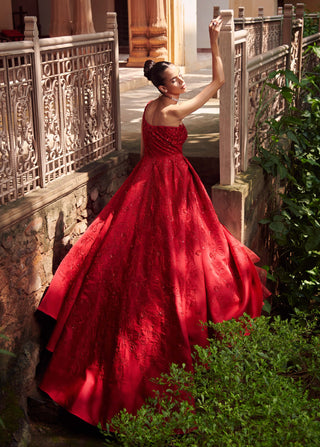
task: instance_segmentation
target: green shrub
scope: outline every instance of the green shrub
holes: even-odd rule
[[[115,444],[126,447],[171,446],[239,447],[320,446],[320,340],[315,331],[317,319],[312,323],[303,318],[281,321],[279,317],[271,321],[269,317],[261,317],[254,320],[242,319],[209,326],[220,336],[210,339],[207,347],[196,347],[194,355],[194,372],[187,372],[184,366],[172,365],[170,374],[162,376],[157,382],[162,385],[163,392],[158,392],[156,397],[142,407],[136,415],[129,414],[124,410],[112,419],[111,424],[116,434]],[[251,334],[246,335],[248,326]]]
[[[320,190],[320,65],[311,73],[307,73],[300,82],[292,72],[287,70],[273,73],[269,77],[273,80],[266,85],[274,91],[274,95],[282,97],[286,104],[285,113],[280,116],[275,116],[263,123],[259,122],[269,104],[262,96],[261,101],[263,109],[257,116],[257,128],[267,128],[267,133],[257,132],[258,161],[268,174],[279,178],[282,185],[281,208],[261,223],[268,224],[275,242],[277,263],[274,267],[274,275],[278,283],[277,298],[274,302],[277,311],[283,310],[289,314],[294,308],[307,309],[320,302]],[[277,83],[278,76],[285,76],[286,83],[280,87]],[[319,58],[320,49],[311,47],[308,52],[315,52]]]
[[[318,13],[318,18],[313,18],[309,16],[309,12],[307,10],[304,14],[304,28],[303,37],[306,37],[315,34],[319,32],[319,27],[318,22],[319,18],[319,14]]]

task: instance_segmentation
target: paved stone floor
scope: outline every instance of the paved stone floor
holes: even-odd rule
[[[212,185],[219,181],[219,102],[217,98],[211,98],[202,108],[185,118],[184,123],[188,132],[188,139],[184,145],[183,150],[184,155],[188,158],[200,176],[208,191]],[[149,82],[145,83],[142,79],[140,86],[130,90],[124,89],[120,96],[121,132],[122,148],[132,154],[133,164],[139,160],[141,129],[141,121],[144,108],[149,101],[156,98],[159,94],[156,88]],[[211,81],[211,68],[203,67],[196,71],[184,73],[184,77],[187,85],[187,92],[181,97],[181,101],[192,97]],[[130,79],[136,81],[142,77],[142,69],[132,69],[122,68],[120,74],[120,83],[126,83],[128,86]]]

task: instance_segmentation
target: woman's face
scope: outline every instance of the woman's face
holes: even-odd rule
[[[179,95],[185,92],[186,90],[186,85],[179,70],[176,66],[172,64],[164,71],[163,76],[164,74],[164,79],[163,84],[169,94],[174,95]]]

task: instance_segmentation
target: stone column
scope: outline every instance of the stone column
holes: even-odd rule
[[[214,6],[213,9],[213,18],[217,18],[220,14],[220,6]]]
[[[149,38],[150,52],[149,54],[151,58],[157,61],[162,60],[166,60],[168,57],[168,42],[167,33],[168,29],[167,24],[165,10],[165,0],[149,0],[148,4],[149,12],[149,28],[148,26]]]
[[[50,37],[55,37],[60,36],[71,35],[72,31],[72,24],[71,17],[69,0],[51,0],[51,14],[50,33]]]
[[[238,10],[238,17],[244,19],[245,17],[245,8],[243,7],[239,7]]]
[[[35,115],[35,127],[36,131],[35,134],[38,151],[40,176],[40,186],[45,187],[46,157],[46,151],[44,119],[45,115],[44,111],[44,107],[41,68],[41,59],[39,41],[39,34],[37,24],[37,17],[24,17],[25,25],[25,32],[24,30],[25,40],[33,40],[34,48],[34,81],[35,103],[35,107],[37,111]]]
[[[220,91],[220,123],[224,123],[220,127],[220,185],[233,185],[235,175],[234,144],[234,69],[235,50],[234,37],[234,21],[233,10],[222,10],[221,15],[223,23],[220,35],[220,52],[223,63],[225,76],[225,82]]]
[[[284,8],[283,29],[283,36],[282,34],[283,41],[282,43],[290,46],[292,37],[292,25],[293,9],[293,5],[289,4],[285,4]]]
[[[136,67],[142,67],[149,54],[148,28],[146,8],[147,8],[147,0],[128,0],[129,29],[129,57],[127,66]]]
[[[185,39],[185,34],[184,30],[185,26],[184,7],[184,0],[168,0],[166,12],[167,19],[168,33],[168,59],[173,63],[178,66],[185,66],[185,54],[186,50]]]
[[[245,8],[243,7],[239,7],[238,10],[238,18],[242,20],[241,27],[243,29],[245,29],[245,19],[246,21],[245,14]]]
[[[73,0],[73,34],[86,34],[95,33],[94,25],[93,24],[91,4],[91,0]]]

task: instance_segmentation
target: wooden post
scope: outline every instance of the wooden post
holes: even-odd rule
[[[247,33],[243,45],[242,61],[241,74],[241,83],[240,106],[240,129],[241,135],[240,139],[241,163],[240,165],[241,171],[245,172],[248,167],[248,116],[249,94],[249,79],[247,67],[248,61]]]
[[[91,0],[73,0],[73,34],[86,34],[95,33],[92,16]]]
[[[33,41],[34,53],[34,82],[35,104],[35,141],[38,158],[38,162],[40,174],[40,186],[45,187],[46,158],[45,139],[44,114],[43,94],[41,80],[41,60],[39,40],[39,35],[37,25],[37,18],[32,16],[27,16],[24,18],[25,24],[25,40]]]
[[[220,7],[218,6],[214,6],[213,9],[213,18],[217,18],[220,14]]]
[[[50,33],[50,37],[55,37],[68,35],[72,35],[72,22],[71,17],[69,0],[51,0],[51,12]]]
[[[156,61],[165,60],[168,58],[168,40],[167,36],[168,30],[166,18],[165,13],[165,9],[164,0],[148,0],[149,14],[149,24],[148,29],[149,39],[150,57]]]
[[[296,66],[298,79],[301,80],[302,74],[302,62],[303,44],[303,40],[304,20],[303,21],[304,13],[304,3],[297,3],[296,8],[296,17],[298,21],[297,26],[300,28],[298,34],[298,45],[297,62]]]
[[[241,28],[244,29],[245,27],[245,8],[243,7],[239,7],[238,10],[238,18],[242,20]]]
[[[264,51],[264,42],[266,38],[267,40],[267,36],[265,36],[264,29],[264,9],[263,7],[259,7],[258,10],[258,16],[261,20],[260,27],[260,53],[261,55]]]
[[[220,156],[220,185],[233,185],[235,175],[234,162],[234,59],[235,55],[234,34],[234,29],[233,10],[222,10],[220,14],[223,22],[220,34],[220,51],[223,63],[225,76],[225,83],[220,91]]]
[[[149,41],[147,36],[148,32],[148,27],[146,9],[147,5],[145,0],[128,0],[129,31],[129,57],[127,65],[129,67],[142,67],[149,54]]]
[[[297,3],[296,6],[296,18],[301,19],[303,18],[304,14],[304,5],[305,7],[304,3]]]
[[[285,4],[284,8],[283,29],[283,34],[282,32],[283,40],[283,44],[291,45],[292,27],[293,9],[293,5],[289,4]]]

